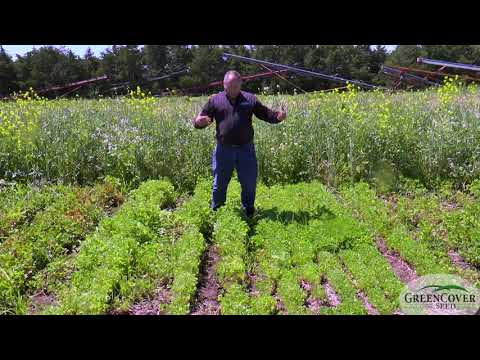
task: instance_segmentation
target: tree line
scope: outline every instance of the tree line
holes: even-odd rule
[[[171,90],[190,89],[189,94],[206,94],[218,91],[219,88],[202,88],[205,84],[222,79],[227,70],[234,69],[245,75],[268,71],[258,65],[234,60],[224,61],[221,54],[225,52],[320,71],[326,74],[364,81],[378,85],[388,85],[393,81],[379,72],[382,64],[401,66],[412,66],[425,69],[429,66],[416,64],[416,57],[427,57],[441,60],[475,64],[480,64],[480,45],[398,45],[394,51],[390,53],[381,45],[225,45],[146,45],[142,47],[135,45],[114,45],[97,56],[89,48],[82,57],[63,47],[42,46],[14,59],[0,46],[0,97],[31,88],[38,90],[107,75],[110,80],[97,82],[81,88],[70,94],[85,97],[107,96],[123,94],[129,90],[127,86],[119,87],[118,84],[130,83],[130,88],[140,87],[155,94],[160,94]],[[277,77],[260,78],[245,83],[244,88],[248,91],[286,92],[291,93],[300,89],[307,91],[327,89],[340,85],[322,79],[305,77],[289,73],[287,82]],[[189,72],[155,81],[146,81],[152,78],[170,74],[187,68]],[[58,96],[61,92],[44,94],[50,96]]]

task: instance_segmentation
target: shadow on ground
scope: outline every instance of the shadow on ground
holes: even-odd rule
[[[305,225],[310,221],[316,219],[334,219],[336,216],[331,210],[324,206],[319,206],[314,212],[300,211],[290,211],[280,210],[276,207],[266,209],[262,208],[258,208],[253,218],[248,218],[242,209],[236,209],[236,212],[253,228],[261,219],[268,219],[281,222],[286,225],[294,223]]]

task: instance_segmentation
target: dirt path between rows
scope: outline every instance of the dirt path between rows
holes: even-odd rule
[[[336,307],[340,305],[341,304],[341,300],[340,298],[328,281],[327,279],[324,284],[329,304],[333,307]]]
[[[453,250],[449,250],[448,253],[449,256],[454,265],[459,267],[465,270],[480,271],[476,267],[466,262],[464,258],[457,252]]]
[[[194,300],[192,304],[190,315],[220,315],[220,306],[218,299],[221,287],[216,276],[216,266],[220,258],[217,249],[214,245],[209,245],[207,249],[203,255],[200,267],[200,276],[197,289]],[[166,313],[161,310],[161,305],[170,303],[172,299],[172,294],[170,289],[165,285],[160,285],[157,289],[154,297],[142,300],[131,307],[128,312],[129,315],[163,315]]]
[[[30,297],[30,303],[28,311],[29,314],[32,315],[38,314],[39,312],[43,310],[47,307],[51,305],[57,305],[58,303],[56,297],[52,294],[48,294],[43,290],[31,296]]]
[[[301,283],[301,287],[307,295],[307,297],[305,300],[305,306],[313,313],[318,315],[322,306],[329,306],[328,302],[327,301],[316,298],[312,295],[312,285],[308,282],[302,279]]]
[[[201,266],[199,286],[197,290],[197,294],[194,303],[193,303],[191,315],[220,315],[220,306],[218,299],[220,293],[221,287],[216,275],[216,267],[220,259],[218,249],[213,245],[209,245],[209,246],[203,257]]]
[[[162,304],[168,304],[171,300],[171,291],[164,285],[157,288],[155,295],[153,299],[144,299],[137,303],[132,306],[129,310],[128,315],[162,315],[165,313],[160,310]]]
[[[402,282],[406,284],[413,280],[417,279],[418,277],[415,269],[401,257],[399,253],[388,248],[384,238],[378,237],[376,243],[378,248],[381,253],[386,259],[390,264],[393,270],[396,275]]]
[[[288,315],[288,312],[280,296],[276,293],[273,295],[276,302],[276,308],[278,312],[279,315]]]

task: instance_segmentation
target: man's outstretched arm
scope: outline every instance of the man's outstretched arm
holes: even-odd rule
[[[256,117],[262,120],[273,124],[278,123],[282,121],[286,118],[286,111],[282,110],[280,111],[276,111],[272,110],[266,106],[264,105],[255,97],[255,103],[253,108],[253,112]]]

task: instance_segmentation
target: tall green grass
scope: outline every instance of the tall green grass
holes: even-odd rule
[[[276,183],[292,183],[317,179],[333,186],[362,179],[367,180],[386,190],[394,188],[400,175],[416,179],[429,188],[438,187],[439,183],[448,179],[461,188],[480,176],[480,106],[479,93],[476,87],[462,87],[453,82],[447,82],[443,87],[420,92],[402,92],[393,94],[355,91],[259,97],[266,105],[276,108],[279,103],[285,103],[290,111],[284,123],[273,125],[254,119],[256,146],[261,180],[268,185]],[[92,182],[105,175],[112,175],[136,186],[146,179],[168,177],[177,189],[192,190],[198,178],[210,174],[211,154],[215,144],[214,125],[202,130],[194,129],[191,122],[207,98],[171,97],[158,99],[145,97],[89,100],[41,100],[29,97],[20,101],[0,103],[0,179],[42,179],[81,183]]]

